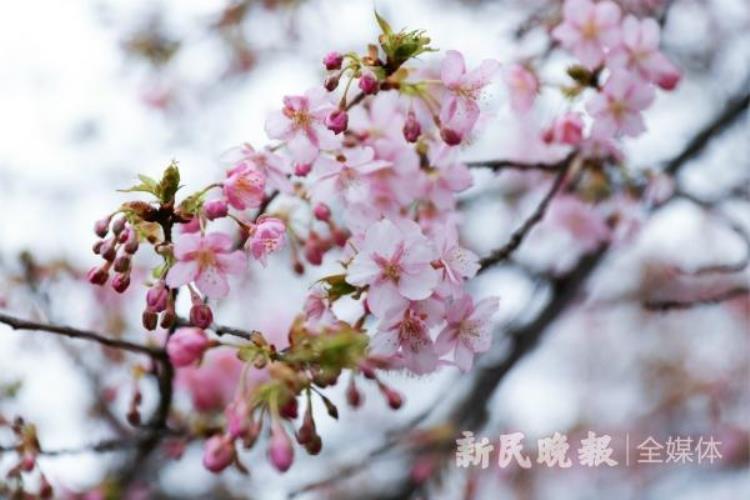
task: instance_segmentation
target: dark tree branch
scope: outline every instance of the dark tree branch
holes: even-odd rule
[[[166,355],[164,350],[143,345],[119,339],[110,338],[95,332],[64,326],[43,323],[25,320],[2,313],[0,313],[0,323],[6,324],[15,330],[42,331],[77,339],[89,340],[112,348],[125,350],[138,353],[146,354],[156,359],[163,359]]]
[[[480,260],[480,268],[478,272],[482,272],[491,266],[507,259],[521,245],[525,238],[530,232],[543,218],[549,205],[554,197],[563,185],[570,167],[576,158],[575,153],[572,153],[556,166],[558,173],[550,189],[531,215],[526,219],[522,225],[513,232],[508,242],[503,246],[495,250],[489,255]]]
[[[714,295],[706,296],[685,300],[673,300],[649,301],[644,303],[644,308],[651,311],[664,312],[674,310],[685,310],[700,306],[715,305],[739,297],[750,294],[750,287],[744,286],[738,286]]]
[[[501,159],[495,160],[472,161],[464,163],[470,168],[487,168],[497,172],[504,170],[533,171],[539,171],[551,173],[557,172],[567,164],[567,158],[559,162],[553,163],[545,163],[541,162],[535,163],[526,163],[519,161]]]

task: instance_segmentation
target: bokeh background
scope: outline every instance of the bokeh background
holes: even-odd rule
[[[0,304],[17,315],[94,328],[142,341],[147,334],[138,327],[143,291],[131,290],[121,298],[108,289],[95,291],[80,281],[81,272],[94,264],[92,223],[125,199],[116,189],[130,186],[137,172],[155,176],[173,159],[178,160],[185,185],[200,187],[223,175],[220,154],[239,143],[266,144],[263,127],[266,114],[280,106],[282,95],[299,93],[323,80],[322,56],[329,50],[362,50],[377,37],[373,6],[395,25],[426,29],[437,48],[462,50],[471,64],[491,56],[505,63],[537,57],[542,75],[559,82],[570,59],[549,49],[546,31],[559,14],[560,2],[537,0],[377,0],[274,0],[240,2],[39,0],[5,5],[0,23]],[[486,394],[491,418],[478,435],[493,437],[512,430],[526,433],[526,450],[535,457],[536,439],[557,432],[568,433],[572,449],[586,430],[612,435],[617,448],[626,437],[711,436],[723,442],[724,457],[715,464],[551,470],[537,466],[528,472],[491,467],[485,472],[429,467],[431,480],[420,492],[427,498],[602,498],[743,498],[750,493],[748,458],[750,416],[747,294],[719,304],[655,313],[642,308],[644,293],[713,289],[748,284],[747,268],[687,277],[668,274],[669,264],[689,268],[746,261],[749,222],[750,122],[745,114],[680,171],[680,187],[703,200],[720,200],[708,210],[691,201],[675,201],[647,222],[634,242],[612,251],[578,299],[552,324],[538,348],[514,367],[495,392]],[[283,498],[290,492],[332,475],[331,485],[305,494],[312,498],[355,498],[392,496],[414,470],[414,453],[404,452],[404,425],[434,407],[422,426],[437,422],[472,379],[448,369],[422,379],[394,373],[387,379],[406,394],[405,408],[391,412],[372,389],[359,411],[347,409],[340,390],[331,393],[342,413],[338,422],[320,418],[324,447],[321,457],[299,457],[286,476],[267,465],[262,445],[242,458],[252,471],[248,478],[232,471],[216,478],[200,466],[200,443],[190,444],[180,461],[156,453],[137,473],[147,498]],[[735,96],[747,92],[750,82],[750,4],[745,0],[628,0],[620,3],[638,13],[652,13],[663,25],[663,50],[686,72],[677,92],[662,94],[647,115],[648,134],[625,143],[629,169],[657,169],[673,156]],[[0,415],[22,415],[38,426],[43,448],[75,448],[122,431],[132,379],[129,364],[96,346],[0,327]],[[502,357],[504,327],[532,318],[551,294],[537,274],[577,259],[575,241],[549,224],[541,224],[512,263],[485,273],[471,285],[476,296],[500,295],[496,349],[479,362],[487,366]],[[295,278],[287,258],[279,257],[266,269],[254,268],[239,286],[243,293],[217,310],[222,323],[262,330],[282,338],[313,280],[335,267],[334,259]],[[536,177],[477,170],[475,187],[464,194],[464,241],[481,256],[503,243],[533,205]],[[465,159],[512,158],[531,160],[526,134],[565,108],[555,88],[544,89],[534,115],[522,123],[512,115],[500,82],[486,96],[487,119],[481,135],[462,153]],[[106,453],[81,452],[41,458],[41,466],[60,493],[91,491],[128,462],[128,450]],[[144,412],[153,406],[156,390],[144,381]],[[101,417],[103,394],[108,395],[110,417]],[[177,404],[189,412],[189,397],[178,393]],[[397,444],[378,451],[394,430]],[[423,64],[434,64],[440,55],[426,55]],[[0,446],[11,438],[0,429]],[[0,456],[0,473],[11,458]]]

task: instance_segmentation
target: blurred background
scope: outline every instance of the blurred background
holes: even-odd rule
[[[131,186],[138,172],[156,177],[173,158],[179,162],[183,183],[196,188],[224,175],[220,155],[241,142],[265,145],[264,120],[286,94],[298,94],[325,78],[321,60],[326,51],[363,51],[378,35],[373,6],[395,27],[425,28],[437,49],[461,49],[471,66],[489,56],[506,63],[534,59],[542,77],[559,80],[571,59],[549,47],[548,29],[559,20],[561,2],[538,0],[388,0],[144,1],[40,0],[7,4],[0,21],[0,305],[19,316],[87,327],[143,342],[146,335],[139,326],[142,289],[119,296],[109,289],[92,289],[80,277],[97,260],[91,252],[93,222],[126,199],[116,189]],[[430,498],[742,498],[750,493],[748,467],[750,418],[748,293],[718,303],[665,311],[650,311],[641,306],[646,297],[714,291],[747,285],[750,220],[750,124],[746,112],[679,171],[678,186],[694,198],[674,201],[644,222],[636,239],[609,252],[579,296],[551,324],[538,348],[515,365],[496,390],[486,394],[489,417],[480,437],[519,431],[526,435],[525,450],[535,458],[537,438],[566,432],[573,452],[588,430],[612,436],[618,461],[626,439],[641,442],[649,435],[664,443],[669,436],[715,437],[724,456],[713,464],[674,464],[568,469],[498,469],[495,458],[488,469],[457,469],[450,459],[440,467],[430,454],[410,452],[408,426],[418,416],[424,429],[439,421],[472,380],[449,369],[424,378],[392,373],[387,380],[404,392],[407,404],[396,413],[388,409],[375,390],[368,391],[363,409],[347,409],[340,389],[331,392],[341,411],[338,423],[322,417],[318,425],[325,444],[320,457],[298,456],[292,470],[281,476],[268,465],[261,445],[242,458],[252,471],[249,478],[233,471],[215,477],[200,466],[201,443],[189,443],[179,461],[158,450],[137,468],[134,481],[141,498],[279,498],[329,476],[335,480],[303,494],[310,498],[382,498],[403,493],[402,485],[422,473],[431,478],[412,494]],[[686,74],[676,93],[661,94],[646,116],[649,133],[624,145],[632,171],[657,170],[673,157],[735,97],[750,89],[750,4],[745,0],[622,0],[624,9],[658,18],[663,27],[663,50]],[[128,430],[125,415],[133,383],[132,359],[88,344],[0,327],[0,416],[21,415],[37,425],[43,449],[77,448]],[[479,361],[480,367],[502,359],[505,330],[533,318],[552,294],[542,278],[554,269],[572,265],[582,253],[573,238],[549,224],[541,224],[512,262],[484,274],[471,285],[476,296],[500,295],[496,349]],[[216,312],[222,323],[269,332],[281,341],[313,281],[335,267],[335,258],[297,278],[286,258],[278,256],[265,270],[253,268],[240,285],[243,299],[222,303]],[[465,243],[480,256],[501,245],[532,207],[539,177],[476,169],[475,187],[463,194]],[[489,117],[477,139],[461,153],[464,159],[527,158],[525,134],[559,114],[565,105],[556,88],[544,89],[533,115],[522,123],[511,114],[505,90],[498,81],[483,102]],[[131,464],[129,451],[83,452],[40,458],[40,465],[60,496],[96,490]],[[196,403],[187,391],[178,391],[176,407],[188,416]],[[156,392],[148,380],[143,382],[145,414],[153,408]],[[0,473],[9,467],[11,457],[0,455]],[[424,65],[436,64],[440,54],[424,56]],[[12,438],[0,428],[0,447]],[[675,273],[714,266],[713,272]],[[154,262],[140,254],[144,268]]]

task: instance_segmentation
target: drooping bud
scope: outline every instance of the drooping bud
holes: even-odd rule
[[[286,472],[292,464],[294,459],[294,452],[291,441],[286,432],[278,421],[274,421],[271,430],[271,437],[268,449],[268,457],[272,465],[281,472]]]
[[[446,144],[450,146],[455,146],[460,144],[462,140],[462,135],[455,131],[444,127],[440,131],[441,137]]]
[[[343,61],[343,55],[337,52],[333,51],[327,54],[323,59],[323,63],[327,70],[337,70],[341,68]]]
[[[305,242],[304,249],[305,257],[310,264],[315,265],[321,265],[323,260],[324,254],[325,253],[319,237],[315,233],[311,232],[308,238]]]
[[[184,366],[188,366],[200,359],[205,351],[209,346],[209,341],[204,331],[200,328],[184,327],[176,330],[174,334],[168,340],[166,349],[172,364],[179,367]]]
[[[400,408],[403,403],[403,399],[401,395],[396,391],[379,381],[378,382],[378,387],[383,395],[384,395],[388,404],[392,409],[396,410]]]
[[[224,200],[218,199],[216,200],[208,201],[203,205],[203,209],[204,213],[209,220],[213,220],[225,217],[228,215],[228,205]]]
[[[239,438],[246,434],[249,430],[250,418],[250,412],[249,407],[245,399],[241,397],[239,397],[232,402],[225,410],[225,414],[227,421],[227,431],[229,436],[234,439]]]
[[[147,291],[146,298],[146,303],[149,310],[156,313],[164,311],[168,306],[169,293],[164,281],[158,281]]]
[[[118,217],[113,222],[111,227],[112,231],[116,236],[121,234],[124,229],[127,221],[126,221],[125,217]]]
[[[139,245],[138,236],[136,232],[131,229],[126,230],[127,238],[125,241],[123,248],[126,253],[132,255],[136,253],[138,249]]]
[[[336,109],[328,114],[325,119],[325,124],[328,129],[334,132],[334,134],[339,134],[347,130],[348,126],[348,115],[346,111],[341,109]]]
[[[26,472],[29,472],[33,470],[36,464],[36,454],[28,452],[24,453],[21,459],[20,466],[21,469]]]
[[[334,73],[327,77],[324,83],[324,87],[325,87],[327,91],[332,92],[337,88],[340,82],[341,73]]]
[[[360,89],[364,94],[369,95],[375,94],[379,89],[378,80],[372,72],[367,71],[363,73],[359,80],[358,85]]]
[[[109,228],[110,221],[111,217],[105,217],[95,222],[94,229],[95,234],[101,238],[103,238],[107,235]]]
[[[407,142],[413,143],[417,142],[421,133],[421,126],[413,110],[410,110],[407,114],[404,125],[403,130],[403,135]]]
[[[319,434],[315,434],[309,442],[305,446],[306,451],[311,455],[315,455],[319,454],[322,448],[322,440]]]
[[[204,467],[208,470],[214,473],[219,473],[228,467],[235,460],[235,449],[232,440],[225,436],[215,435],[208,439],[205,444],[202,462]]]
[[[107,281],[109,276],[108,269],[107,265],[99,267],[95,267],[89,270],[87,274],[87,279],[91,284],[100,285],[104,285]]]
[[[189,315],[191,324],[199,328],[205,329],[210,327],[213,322],[213,316],[211,308],[207,304],[201,303],[196,303],[191,307]]]
[[[99,240],[94,243],[94,244],[92,248],[93,253],[98,255],[101,251],[101,249],[104,243],[104,240]]]
[[[116,242],[114,237],[109,239],[105,240],[100,249],[100,255],[107,261],[112,263],[115,259],[117,254],[116,251]]]
[[[321,397],[328,413],[332,418],[337,420],[339,415],[337,407],[326,397],[322,395],[321,396]]]
[[[307,445],[313,438],[316,434],[316,428],[312,413],[312,407],[308,404],[303,420],[303,422],[296,434],[297,442],[301,445]]]
[[[298,414],[298,402],[295,397],[291,397],[280,409],[280,416],[284,418],[292,420],[297,418]]]
[[[336,227],[331,232],[331,236],[335,244],[340,247],[343,248],[348,240],[350,234],[346,230]]]
[[[131,264],[131,258],[127,255],[119,255],[115,260],[113,264],[113,268],[115,272],[124,273],[130,270]]]
[[[112,287],[116,292],[121,293],[126,291],[130,284],[130,275],[125,273],[115,275],[112,281]]]
[[[142,323],[145,329],[149,331],[152,331],[156,329],[158,321],[158,314],[152,311],[145,310],[142,315]]]
[[[363,398],[362,393],[357,389],[354,377],[352,377],[347,387],[346,392],[346,398],[348,403],[352,408],[356,408],[361,406]]]
[[[310,172],[312,169],[312,164],[310,163],[302,163],[300,164],[296,164],[294,168],[294,172],[296,176],[302,177],[306,177]]]
[[[329,207],[324,203],[317,203],[313,209],[313,213],[316,219],[324,222],[329,220],[331,215],[331,211]]]

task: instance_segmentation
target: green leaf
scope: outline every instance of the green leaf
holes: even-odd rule
[[[349,295],[357,291],[358,289],[345,281],[346,274],[340,274],[338,275],[334,275],[323,278],[319,281],[323,281],[326,285],[326,291],[330,300],[335,301],[344,296]]]
[[[374,11],[375,17],[382,32],[387,36],[393,35],[393,31],[389,23],[375,10]]]

